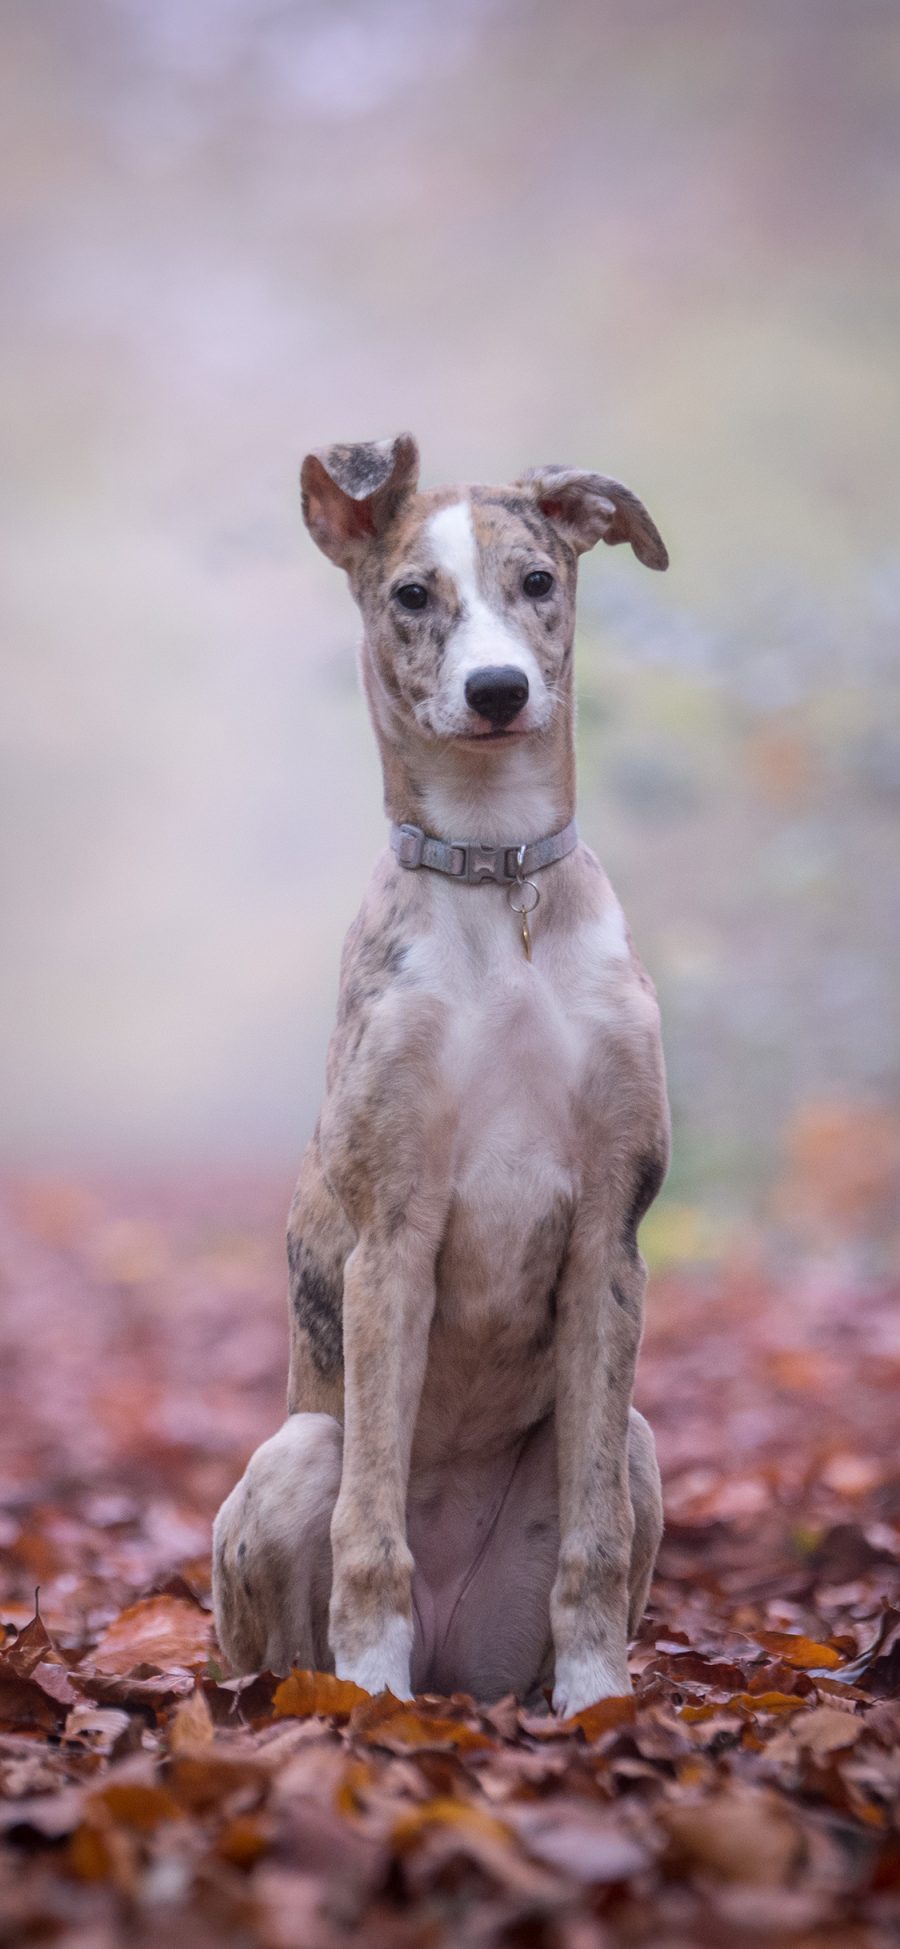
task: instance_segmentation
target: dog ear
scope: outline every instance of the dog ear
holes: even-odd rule
[[[301,470],[301,493],[304,520],[314,540],[330,559],[346,570],[351,567],[363,548],[386,529],[404,500],[416,490],[420,457],[414,438],[406,433],[391,441],[335,445],[307,455]]]
[[[597,474],[553,465],[531,470],[514,484],[528,489],[543,513],[580,555],[601,539],[608,545],[629,542],[637,558],[648,568],[663,570],[668,566],[668,553],[657,528],[639,498],[619,481]]]

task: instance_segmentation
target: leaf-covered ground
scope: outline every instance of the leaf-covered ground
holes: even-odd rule
[[[897,1445],[900,1355],[894,1294],[809,1267],[775,1282],[750,1263],[654,1282],[638,1395],[657,1432],[666,1485],[667,1529],[650,1610],[631,1661],[636,1694],[561,1724],[524,1714],[511,1698],[485,1712],[463,1697],[399,1705],[308,1674],[235,1683],[223,1672],[210,1629],[209,1520],[255,1442],[273,1429],[281,1413],[285,1358],[280,1232],[287,1187],[187,1182],[142,1193],[47,1183],[11,1186],[3,1202],[0,1337],[0,1790],[0,1909],[3,1941],[72,1944],[310,1945],[580,1949],[596,1944],[877,1949],[900,1939],[900,1486]]]

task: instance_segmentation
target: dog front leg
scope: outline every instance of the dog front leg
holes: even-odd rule
[[[345,1428],[342,1477],[331,1526],[333,1577],[328,1634],[338,1676],[353,1680],[372,1693],[388,1688],[399,1697],[409,1697],[412,1641],[412,1558],[406,1539],[406,1507],[411,1447],[423,1382],[435,1292],[435,1247],[422,1232],[404,1224],[392,1237],[371,1233],[363,1236],[346,1263],[344,1293]]]
[[[631,1691],[627,1662],[629,1582],[635,1518],[629,1488],[629,1414],[640,1336],[645,1270],[637,1255],[619,1264],[608,1226],[578,1215],[559,1292],[557,1322],[557,1413],[561,1551],[550,1604],[555,1654],[554,1710],[563,1715],[574,1713],[601,1698]]]

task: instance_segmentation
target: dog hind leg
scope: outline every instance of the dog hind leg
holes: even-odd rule
[[[663,1506],[660,1473],[652,1430],[643,1416],[633,1407],[630,1412],[628,1453],[630,1494],[634,1516],[634,1527],[628,1583],[628,1639],[635,1636],[645,1610],[657,1554],[663,1530]]]
[[[236,1673],[266,1669],[284,1673],[292,1667],[333,1670],[327,1642],[328,1606],[331,1582],[330,1522],[340,1483],[343,1435],[339,1423],[330,1415],[310,1412],[291,1415],[279,1431],[254,1452],[242,1477],[217,1514],[213,1536],[213,1596],[218,1640]]]

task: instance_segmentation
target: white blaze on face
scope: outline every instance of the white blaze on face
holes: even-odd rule
[[[428,522],[427,533],[437,566],[453,581],[462,609],[460,620],[450,636],[441,673],[439,698],[440,716],[448,720],[446,729],[463,729],[472,716],[465,700],[465,681],[475,670],[490,666],[511,666],[523,671],[529,682],[529,702],[522,714],[523,728],[543,720],[547,699],[546,685],[530,645],[504,614],[487,603],[478,583],[478,552],[470,504],[463,500],[438,511]]]

